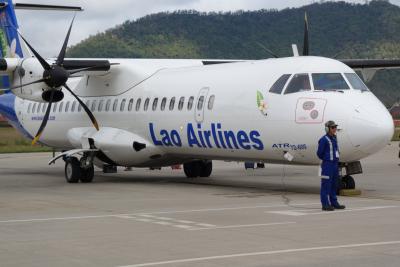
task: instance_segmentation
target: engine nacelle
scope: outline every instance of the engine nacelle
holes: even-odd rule
[[[89,146],[88,140],[93,140],[95,148],[99,149],[111,160],[121,166],[144,167],[162,158],[164,154],[162,150],[138,135],[132,133],[124,130],[113,128],[103,127],[98,132],[94,129],[90,128],[76,128],[69,131],[67,135],[70,142],[74,147],[81,147]]]
[[[20,62],[10,77],[11,85],[16,86],[30,83],[39,80],[43,78],[43,68],[40,64],[38,60],[34,58],[28,58],[26,59],[20,59]],[[39,102],[46,102],[43,98],[43,92],[47,91],[49,88],[46,84],[42,82],[43,83],[33,84],[28,86],[24,86],[13,90],[14,94],[23,99]]]

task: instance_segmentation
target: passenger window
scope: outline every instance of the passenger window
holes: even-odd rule
[[[73,101],[71,109],[71,112],[75,112],[76,102],[77,101]]]
[[[27,113],[29,114],[31,111],[32,103],[29,103]]]
[[[150,100],[148,97],[145,101],[144,106],[144,111],[147,111],[149,106]]]
[[[208,105],[208,109],[211,110],[213,109],[215,100],[215,95],[212,95],[209,99]]]
[[[129,112],[132,111],[134,100],[135,99],[130,99],[128,106],[128,110]]]
[[[118,105],[118,101],[119,103],[118,99],[115,99],[114,101],[113,108],[113,112],[116,112]]]
[[[63,107],[64,102],[60,102],[59,109],[59,113],[62,113]]]
[[[136,106],[136,111],[139,111],[140,109],[141,104],[141,100],[140,97],[137,101]]]
[[[43,114],[46,110],[46,108],[48,104],[45,103],[42,108],[42,112]]]
[[[155,98],[153,102],[152,110],[155,111],[156,111],[158,104],[158,98]]]
[[[58,102],[56,102],[57,103],[54,103],[53,108],[53,112],[54,114],[57,110]]]
[[[281,94],[285,86],[291,75],[289,74],[284,74],[286,75],[282,75],[274,84],[271,88],[270,91],[270,93]]]
[[[164,111],[166,106],[167,100],[168,99],[164,97],[162,100],[161,105],[161,111]]]
[[[353,89],[358,90],[365,91],[369,91],[368,87],[366,86],[359,76],[355,73],[345,73],[345,75],[347,79],[353,88]]]
[[[69,110],[70,103],[69,100],[66,104],[65,109],[66,114]]]
[[[125,110],[126,100],[127,99],[123,99],[120,106],[120,111],[123,112]]]
[[[34,113],[36,112],[36,103],[33,104],[32,113]]]
[[[111,103],[111,99],[108,99],[106,103],[106,107],[105,110],[107,113],[110,109]]]
[[[169,109],[171,112],[174,108],[175,104],[175,97],[171,98],[170,102]]]
[[[312,74],[313,81],[315,90],[320,90],[324,91],[331,90],[346,90],[350,89],[343,77],[342,74],[338,73],[320,73],[316,74]]]
[[[295,93],[303,91],[307,91],[311,90],[311,87],[309,78],[308,74],[297,74],[295,75],[294,75],[287,88],[286,89],[285,94],[288,94]]]
[[[181,110],[182,110],[184,106],[185,98],[183,97],[181,97],[179,102],[178,109]]]
[[[97,102],[95,99],[92,103],[91,110],[93,112],[95,112],[96,108]]]
[[[187,107],[189,111],[192,110],[194,101],[194,97],[193,96],[189,98],[188,105]]]
[[[197,105],[197,109],[200,110],[202,110],[204,105],[204,101],[205,97],[203,96],[201,96],[198,101]]]
[[[40,113],[42,105],[42,103],[39,103],[37,110],[37,113]]]
[[[102,112],[104,103],[104,100],[100,100],[99,102],[98,111],[101,112]]]

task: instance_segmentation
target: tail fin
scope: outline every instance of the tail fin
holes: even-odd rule
[[[6,58],[11,58],[18,57],[23,58],[23,52],[21,46],[20,39],[17,32],[18,26],[17,18],[16,17],[14,7],[12,0],[0,0],[0,46],[1,44],[0,51],[0,56],[3,58],[8,57]]]

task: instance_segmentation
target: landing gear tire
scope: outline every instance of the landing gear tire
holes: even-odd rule
[[[355,187],[355,181],[353,177],[349,175],[348,176],[344,176],[342,179],[342,183],[344,183],[345,187],[344,189],[355,189],[356,185]]]
[[[212,161],[204,161],[200,162],[201,167],[200,176],[200,177],[205,178],[207,178],[211,176],[213,168]]]
[[[212,162],[213,161],[196,161],[192,162],[186,163],[184,165],[184,172],[187,178],[196,178],[198,177],[207,178],[211,176],[213,167]]]
[[[184,165],[184,172],[187,178],[196,178],[200,176],[201,168],[201,167],[198,161],[194,162],[186,163]]]
[[[65,177],[67,182],[72,184],[74,183],[78,183],[80,179],[82,176],[82,170],[80,166],[80,163],[78,159],[74,157],[72,157],[65,160]]]
[[[85,170],[86,169],[82,169],[82,176],[80,178],[81,183],[92,183],[94,178],[94,168],[93,166],[89,168]]]

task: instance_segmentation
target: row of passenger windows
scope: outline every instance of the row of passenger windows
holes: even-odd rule
[[[87,100],[85,104],[92,112],[106,112],[113,111],[111,112],[139,111],[141,110],[146,111],[150,110],[157,111],[159,106],[161,111],[169,110],[172,111],[177,107],[180,112],[186,108],[190,112],[196,104],[197,110],[202,110],[206,103],[208,110],[212,110],[215,102],[215,95],[213,95],[208,98],[208,103],[205,96],[200,96],[195,104],[195,99],[193,96],[188,98],[182,97],[178,99],[175,97],[170,98],[169,100],[165,97],[161,99],[157,98],[152,99],[146,98],[143,102],[141,97],[136,100],[132,99],[122,99],[122,102],[118,99],[98,100]],[[53,104],[52,111],[54,113],[82,111],[82,106],[76,101],[72,102],[68,101],[66,102],[61,102]],[[48,104],[42,103],[29,103],[28,109],[27,113],[44,113],[48,106]]]
[[[271,93],[280,94],[284,91],[284,94],[289,94],[304,91],[308,91],[312,90],[310,79],[313,82],[314,90],[324,91],[339,90],[349,90],[350,88],[349,83],[353,89],[358,90],[365,91],[369,91],[369,90],[362,80],[359,77],[356,73],[345,73],[344,76],[340,73],[323,73],[309,74],[303,73],[305,74],[285,74],[280,77],[273,85],[270,90]],[[287,81],[291,78],[290,82]]]

